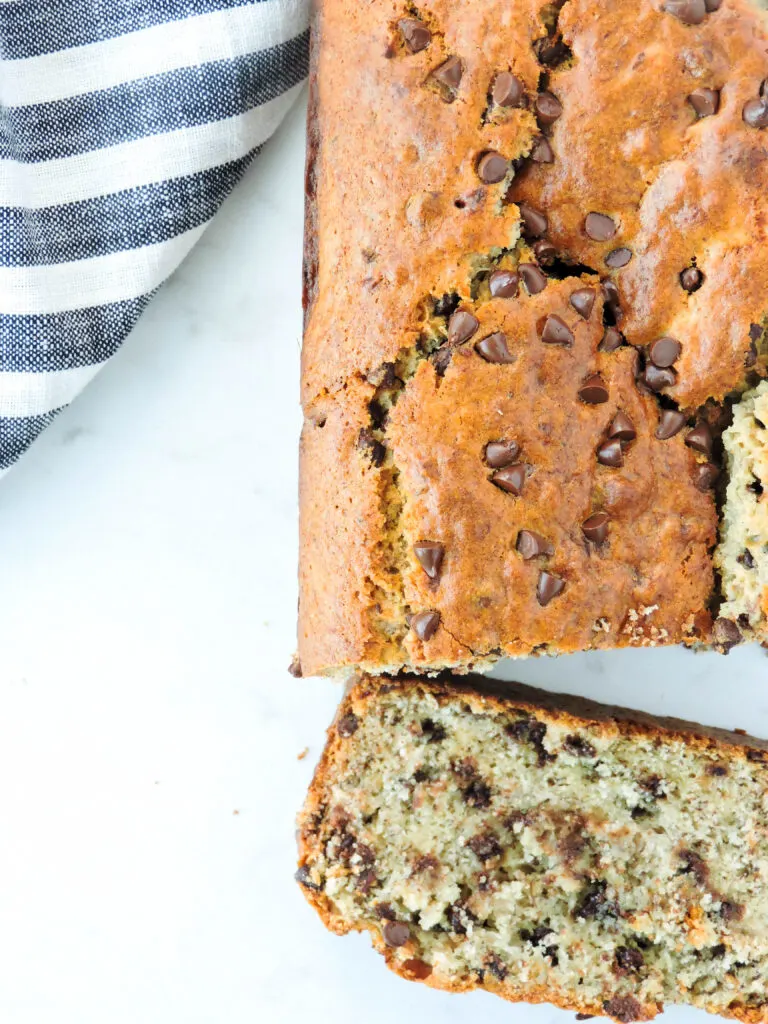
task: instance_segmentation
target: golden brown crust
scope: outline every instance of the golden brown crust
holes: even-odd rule
[[[655,436],[661,410],[656,398],[637,389],[634,378],[648,342],[667,333],[681,340],[676,383],[664,392],[686,409],[739,387],[752,360],[750,328],[767,313],[768,261],[763,260],[768,206],[768,132],[747,127],[740,111],[768,73],[768,47],[757,13],[743,0],[727,0],[700,25],[685,25],[654,0],[642,6],[620,0],[608,7],[567,0],[557,26],[575,56],[565,65],[546,70],[537,61],[534,44],[548,33],[539,0],[516,3],[427,0],[416,7],[433,36],[424,50],[409,54],[396,25],[407,9],[397,0],[322,0],[315,11],[309,130],[303,392],[306,416],[301,455],[301,588],[299,652],[304,672],[469,670],[496,656],[708,640],[716,518],[713,494],[696,483],[706,456],[685,445],[687,427],[665,441]],[[519,201],[547,211],[549,237],[560,253],[597,271],[549,281],[538,295],[491,299],[485,283],[491,258],[504,267],[537,260],[530,245],[519,242]],[[434,321],[434,303],[455,292],[480,322],[471,340],[455,349],[448,368],[429,357],[430,345],[445,342],[446,320]],[[504,437],[518,441],[528,476],[519,498],[494,487],[482,455],[486,442]],[[548,131],[555,162],[540,165],[525,159],[539,133],[530,103],[545,83],[562,102],[563,113]],[[622,330],[634,347],[599,351],[604,328],[598,279],[611,277],[619,285]],[[601,464],[596,455],[616,411],[628,413],[637,431],[618,468]],[[509,69],[525,84],[527,107],[488,107],[488,89],[498,71]],[[511,185],[481,183],[476,160],[489,149],[521,161]],[[426,538],[445,544],[444,572],[438,586],[425,575],[413,553],[413,543]],[[445,102],[431,74],[450,55],[461,58],[463,73],[453,102]],[[513,364],[489,364],[474,351],[475,341],[498,330],[505,333]],[[386,364],[403,373],[391,411],[377,420],[374,406]],[[553,554],[524,561],[514,549],[520,529],[541,533],[553,546]],[[592,242],[583,231],[587,212],[610,213],[618,230],[607,242]],[[687,96],[700,86],[720,90],[718,114],[697,120]],[[571,347],[541,343],[545,315],[559,315],[575,334]],[[580,524],[597,509],[611,516],[607,541],[587,544]],[[407,629],[410,614],[438,610],[441,625],[426,642]],[[579,400],[578,389],[596,371],[608,387],[608,402],[594,406]],[[536,596],[542,569],[565,581],[565,590],[543,608]],[[595,308],[585,321],[568,300],[585,285],[596,290]],[[681,287],[679,274],[695,259],[705,284],[690,294]],[[606,268],[604,258],[617,245],[631,248],[633,259],[619,271]],[[387,456],[380,465],[363,439],[372,432]]]
[[[397,677],[384,682],[368,677],[358,678],[349,688],[327,733],[327,743],[317,767],[299,819],[299,868],[313,861],[319,851],[317,825],[328,804],[328,795],[336,779],[343,775],[348,746],[336,726],[351,714],[360,720],[374,712],[376,702],[383,693],[427,693],[442,703],[461,703],[471,712],[484,714],[526,712],[549,725],[561,725],[576,732],[589,726],[590,736],[651,738],[662,741],[681,740],[697,751],[716,752],[719,761],[749,760],[749,752],[768,753],[768,741],[749,735],[599,703],[581,697],[545,692],[517,683],[470,676],[459,680],[448,675],[432,681],[419,677]],[[444,977],[426,973],[426,966],[414,959],[403,962],[383,941],[379,927],[360,925],[360,929],[369,931],[374,947],[385,956],[388,967],[408,980],[417,980],[435,988],[457,992],[482,987],[512,1002],[549,1002],[563,1009],[622,1020],[621,1008],[581,1001],[576,993],[551,985],[536,987],[515,984],[509,979],[500,982],[487,972],[482,981],[447,981]],[[305,885],[300,886],[308,902],[316,909],[326,928],[338,935],[346,934],[353,926],[339,914],[325,894]],[[768,1008],[733,1005],[726,1015],[751,1024],[768,1021]],[[663,1009],[662,1005],[636,1003],[631,1020],[649,1020]]]

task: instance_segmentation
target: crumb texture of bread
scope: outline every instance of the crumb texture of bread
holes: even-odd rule
[[[712,634],[719,404],[765,374],[768,274],[768,69],[766,19],[745,0],[615,0],[611,3],[486,0],[370,0],[318,0],[314,17],[307,185],[306,304],[302,389],[299,653],[305,674],[467,671],[501,658],[619,646],[708,643]]]
[[[720,616],[736,624],[743,635],[766,639],[768,635],[768,502],[764,489],[768,487],[768,382],[762,382],[756,389],[744,395],[740,402],[734,406],[732,424],[722,433],[728,471],[728,480],[721,532],[721,541],[716,554],[716,564],[721,574],[724,601],[720,608]]]
[[[552,702],[485,696],[460,688],[404,681],[376,686],[364,680],[355,686],[342,705],[300,819],[300,867],[296,878],[328,928],[338,933],[366,929],[391,968],[403,976],[453,991],[483,987],[508,999],[553,1003],[565,1008],[626,1021],[651,1019],[667,1003],[685,1003],[745,1021],[768,1021],[768,768],[764,744],[729,734],[719,737],[645,719],[623,719],[604,709],[588,716]]]

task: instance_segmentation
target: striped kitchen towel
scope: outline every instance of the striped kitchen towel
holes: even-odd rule
[[[127,336],[153,294],[195,244],[222,201],[289,108],[307,74],[307,0],[0,0],[0,472],[7,470],[52,418],[76,396]]]

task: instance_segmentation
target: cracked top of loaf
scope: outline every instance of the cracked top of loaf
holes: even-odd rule
[[[304,672],[465,669],[501,655],[625,645],[707,641],[710,636],[720,419],[717,403],[764,371],[768,269],[765,253],[768,180],[768,40],[760,14],[743,0],[617,0],[613,4],[427,0],[416,4],[379,0],[320,0],[315,14],[309,131],[302,461],[299,655]]]

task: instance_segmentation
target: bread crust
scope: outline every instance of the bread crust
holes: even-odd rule
[[[768,741],[742,733],[600,703],[581,697],[542,691],[514,682],[504,682],[477,676],[458,678],[447,675],[433,680],[416,677],[399,677],[385,682],[365,676],[351,682],[327,735],[327,743],[316,769],[298,823],[299,870],[312,862],[318,850],[316,824],[324,813],[330,789],[345,763],[345,740],[336,727],[350,713],[362,721],[382,693],[426,693],[441,703],[465,703],[471,712],[504,714],[519,709],[550,725],[560,725],[575,731],[590,725],[591,734],[608,738],[618,735],[666,741],[681,740],[698,751],[716,751],[720,758],[731,761],[768,756]],[[550,1003],[569,1011],[598,1016],[610,1016],[617,1020],[649,1020],[664,1009],[660,1004],[637,1005],[629,1018],[599,1003],[583,1001],[574,993],[552,985],[530,987],[496,979],[487,971],[482,981],[453,982],[431,974],[424,978],[419,961],[398,961],[393,950],[386,946],[377,927],[361,925],[358,930],[369,930],[373,945],[385,958],[389,968],[408,980],[418,980],[434,988],[457,992],[483,988],[511,1002]],[[323,894],[302,883],[302,891],[329,931],[341,936],[353,929],[334,909],[332,901]],[[734,1005],[727,1016],[750,1024],[768,1022],[768,1008]]]

